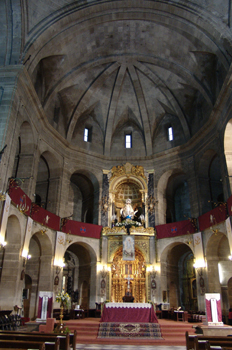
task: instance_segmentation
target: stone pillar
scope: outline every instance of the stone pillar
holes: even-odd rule
[[[19,180],[19,185],[23,191],[29,195],[30,195],[30,190],[33,179],[30,177],[34,177],[33,174],[33,169],[35,160],[34,159],[34,154],[28,154],[24,155],[21,155],[19,163],[19,165],[17,173],[17,178],[27,178],[21,183]]]
[[[39,281],[39,291],[53,291],[53,282],[52,278],[53,276],[52,263],[52,259],[53,257],[49,255],[44,255],[40,257],[40,262]]]
[[[0,297],[0,301],[1,309],[6,310],[12,309],[15,304],[21,306],[22,301],[23,281],[24,280],[20,279],[22,268],[23,270],[22,264],[22,260],[19,256],[19,250],[15,246],[11,244],[6,246],[6,248],[0,248],[3,250],[1,258],[2,259],[1,266],[2,270],[1,274]]]
[[[108,174],[104,173],[103,174],[102,192],[102,199],[105,199],[109,201],[109,187]],[[103,210],[103,209],[102,205],[100,209],[101,211],[101,224],[103,227],[108,226],[108,222],[109,214],[108,210]]]
[[[160,302],[163,302],[163,293],[165,290],[167,298],[166,302],[169,302],[168,288],[167,273],[167,264],[166,262],[162,262],[161,265],[160,282],[160,291],[158,299],[159,297]]]
[[[187,180],[189,192],[189,196],[191,212],[191,216],[192,218],[196,218],[200,215],[200,211],[199,194],[199,190],[196,176],[194,168],[194,161],[193,157],[192,157],[188,159],[188,167]]]
[[[102,262],[103,264],[107,264],[108,260],[108,239],[105,235],[102,239]]]
[[[89,308],[91,309],[95,309],[96,305],[95,304],[97,297],[96,293],[97,277],[97,268],[96,263],[92,264],[91,265],[91,277],[90,282],[91,280],[90,287],[90,295]]]
[[[154,174],[153,170],[150,174],[149,172],[148,183],[148,197],[155,198],[154,195]],[[154,203],[154,208],[148,212],[149,226],[150,227],[155,227],[155,205]]]
[[[55,214],[58,212],[59,203],[60,199],[59,197],[60,191],[60,178],[51,178],[49,181],[49,188],[48,195],[47,210]]]
[[[69,195],[70,179],[71,175],[69,171],[68,172],[67,167],[64,166],[63,172],[62,175],[63,175],[61,179],[60,180],[60,199],[62,199],[58,201],[59,208],[57,208],[57,215],[59,215],[61,217],[67,217],[73,214],[73,207],[70,213],[69,199]]]
[[[207,278],[206,269],[204,268],[197,268],[196,271],[197,290],[197,300],[198,310],[201,311],[205,311],[205,294],[206,290]]]
[[[156,260],[156,254],[155,237],[151,237],[149,238],[150,248],[150,264],[155,264]]]

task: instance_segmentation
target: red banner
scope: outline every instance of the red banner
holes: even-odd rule
[[[86,223],[76,221],[72,220],[65,220],[63,221],[62,232],[69,233],[73,235],[76,235],[84,237],[88,237],[93,238],[100,239],[101,235],[102,226]]]
[[[227,205],[228,211],[229,216],[232,216],[232,196],[230,196],[227,201]]]
[[[202,231],[203,231],[208,228],[221,222],[226,220],[227,216],[227,211],[226,204],[222,204],[212,210],[200,216],[199,216],[198,220],[199,224],[199,230]]]
[[[50,228],[56,231],[59,231],[60,229],[60,217],[42,208],[34,203],[32,203],[31,214],[32,215],[30,215],[33,220],[44,225],[45,226]]]
[[[195,233],[197,230],[195,224],[195,220],[193,219],[189,220],[182,221],[166,224],[156,226],[157,238],[158,239],[164,238],[168,238],[182,235]]]
[[[9,185],[9,195],[12,201],[22,213],[26,215],[30,215],[31,205],[31,200],[17,184],[13,179],[11,179]]]

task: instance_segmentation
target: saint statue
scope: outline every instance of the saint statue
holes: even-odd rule
[[[127,199],[124,208],[121,209],[120,213],[124,219],[133,219],[135,214],[136,214],[138,210],[134,211],[131,204],[131,199]]]

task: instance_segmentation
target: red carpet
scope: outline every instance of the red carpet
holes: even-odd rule
[[[65,325],[72,331],[76,329],[78,333],[77,343],[82,344],[110,344],[137,345],[152,345],[175,346],[186,346],[185,335],[186,330],[191,334],[194,334],[195,330],[196,329],[192,328],[193,324],[186,322],[180,322],[164,319],[159,319],[159,323],[161,328],[162,340],[158,339],[109,339],[105,338],[103,339],[97,338],[100,321],[100,318],[85,318],[87,319],[69,320],[65,321]]]

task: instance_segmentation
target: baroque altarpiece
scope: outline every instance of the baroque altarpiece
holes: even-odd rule
[[[114,302],[132,301],[140,303],[146,302],[152,298],[152,289],[156,284],[149,271],[151,267],[155,262],[155,232],[154,228],[155,222],[154,171],[154,170],[147,171],[141,166],[126,163],[125,165],[112,167],[111,171],[103,171],[103,191],[102,214],[103,231],[102,246],[102,265],[100,287],[101,300],[108,300]]]

